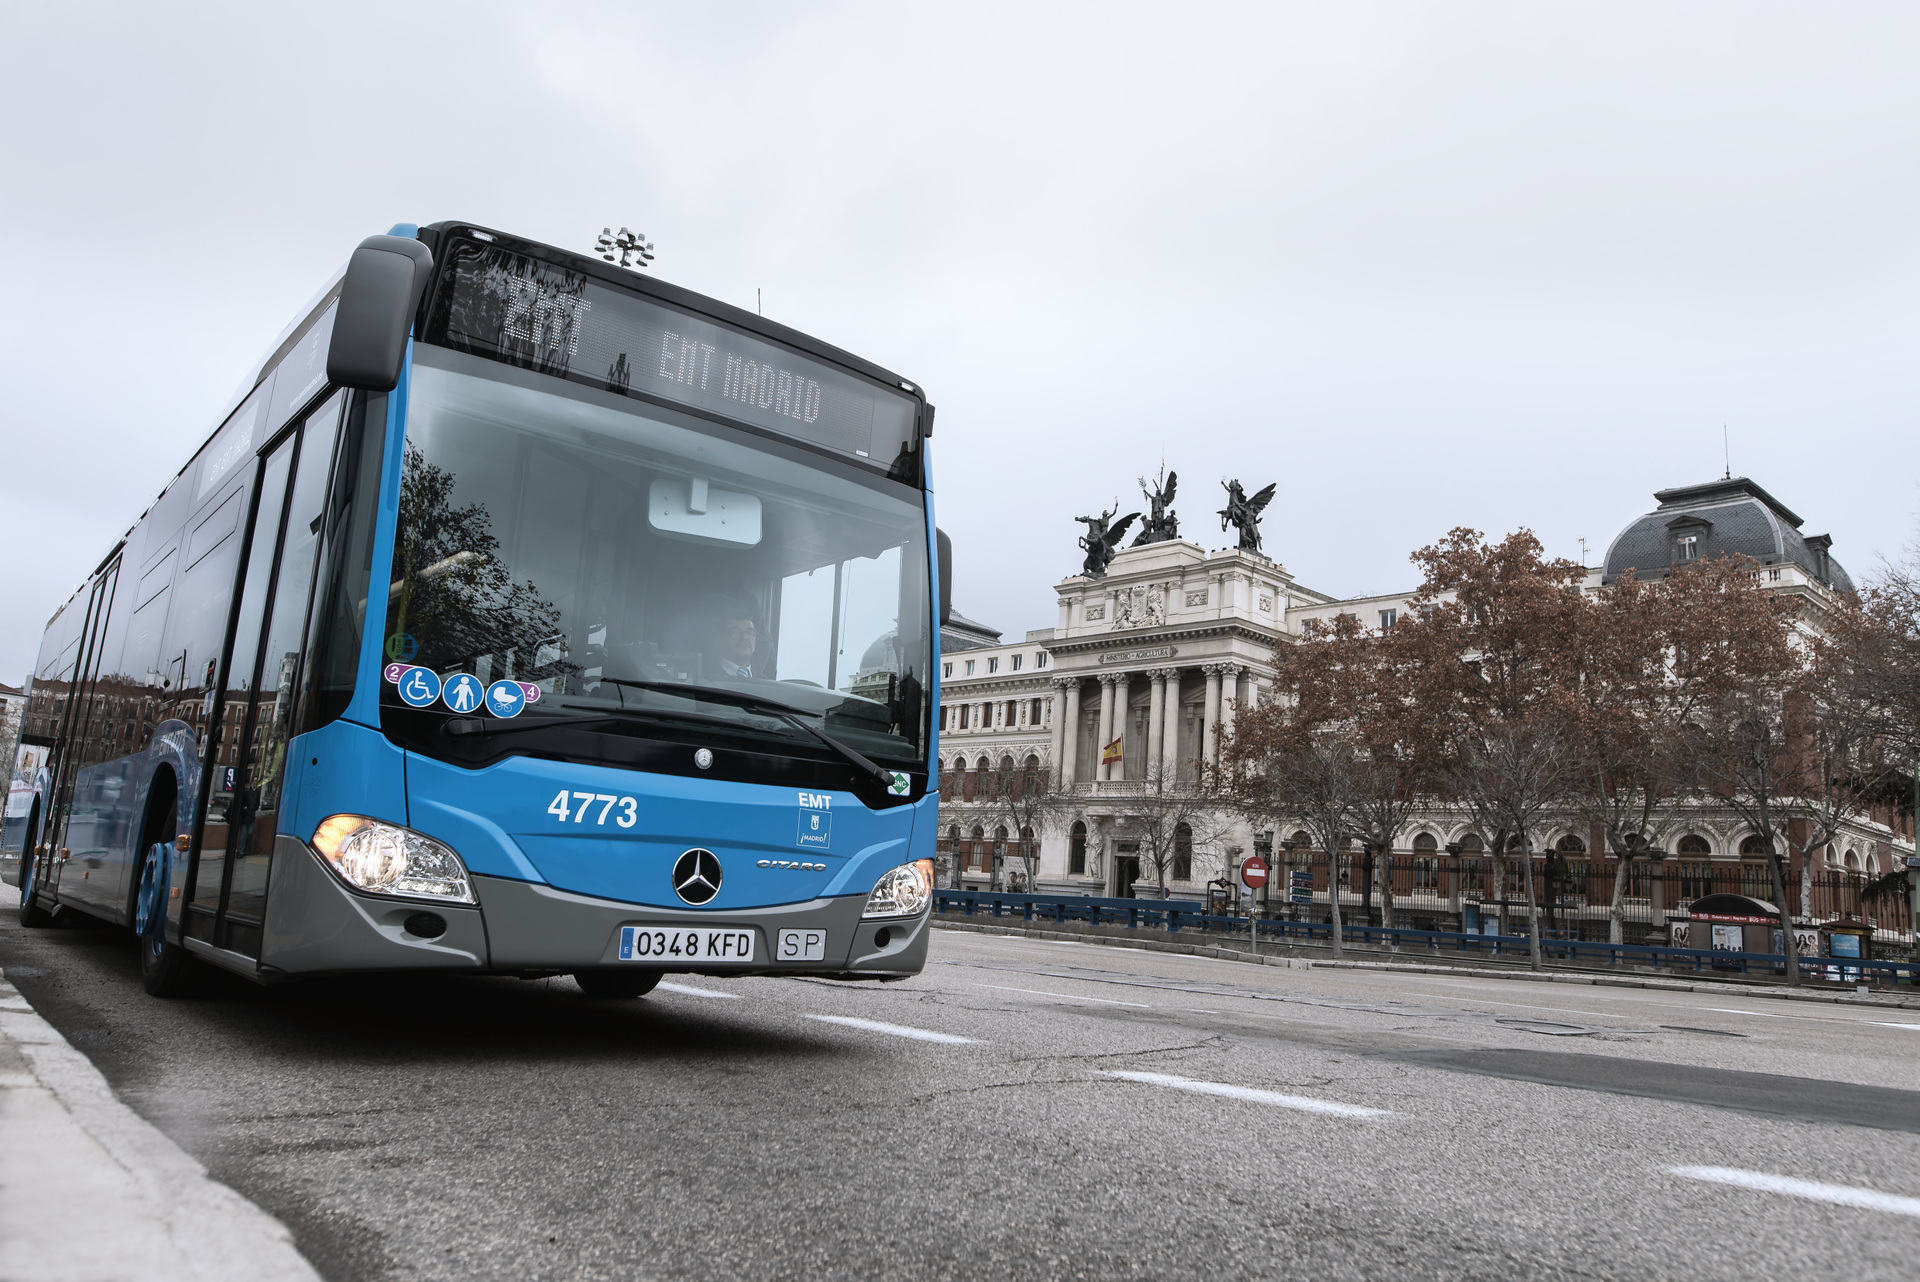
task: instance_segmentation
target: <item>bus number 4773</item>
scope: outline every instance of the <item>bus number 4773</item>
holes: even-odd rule
[[[596,825],[605,826],[609,813],[614,813],[614,821],[620,828],[633,828],[637,822],[637,803],[634,797],[562,789],[547,808],[547,812],[556,816],[560,823],[585,824],[589,815],[597,808],[598,812],[593,819]]]

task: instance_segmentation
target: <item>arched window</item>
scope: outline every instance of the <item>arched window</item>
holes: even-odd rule
[[[1767,842],[1759,834],[1753,834],[1743,840],[1740,847],[1740,855],[1748,857],[1767,857],[1772,853]]]
[[[1071,825],[1069,837],[1069,863],[1068,870],[1070,875],[1082,876],[1086,874],[1087,825],[1082,821],[1077,820]]]
[[[975,794],[978,799],[990,801],[996,799],[992,784],[991,762],[983,755],[975,762]]]
[[[1019,847],[1016,853],[1020,858],[1025,859],[1037,856],[1038,849],[1033,830],[1030,826],[1026,826],[1021,829]]]
[[[1029,754],[1022,765],[1022,797],[1032,797],[1038,795],[1041,785],[1038,755]]]
[[[1460,837],[1458,843],[1461,853],[1460,866],[1461,890],[1484,893],[1486,889],[1486,861],[1481,857],[1485,851],[1485,842],[1478,834],[1470,832]]]
[[[1175,827],[1172,866],[1172,878],[1176,881],[1190,881],[1192,877],[1192,862],[1193,836],[1191,827],[1183,822]]]
[[[1844,857],[1844,867],[1847,872],[1857,874],[1862,871],[1862,865],[1861,858],[1857,849],[1848,848]]]
[[[1013,759],[1009,756],[1003,756],[998,769],[996,782],[997,788],[1009,796],[1014,796],[1017,782]]]
[[[969,867],[977,870],[985,867],[985,834],[983,828],[976,825],[972,830],[968,863]]]
[[[1573,834],[1567,834],[1559,839],[1555,844],[1555,852],[1565,855],[1586,854],[1586,845],[1581,838]]]
[[[1437,838],[1433,834],[1424,832],[1416,835],[1413,841],[1414,858],[1413,871],[1413,885],[1416,890],[1438,890],[1440,883],[1440,869]]]
[[[1702,857],[1710,855],[1711,851],[1710,845],[1706,838],[1695,834],[1686,834],[1679,839],[1676,850],[1679,855]]]
[[[965,802],[972,802],[976,800],[978,795],[977,789],[978,781],[975,775],[967,769],[967,763],[963,757],[955,761],[955,769],[961,776],[961,799]]]

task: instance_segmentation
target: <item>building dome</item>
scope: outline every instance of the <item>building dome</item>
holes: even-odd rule
[[[1801,518],[1748,478],[1728,478],[1704,484],[1658,491],[1654,496],[1660,507],[1629,524],[1609,546],[1604,565],[1604,582],[1613,583],[1630,568],[1643,580],[1662,577],[1678,565],[1719,556],[1744,555],[1764,565],[1794,564],[1829,589],[1850,594],[1855,590],[1850,576],[1830,554],[1831,536],[1800,534]]]

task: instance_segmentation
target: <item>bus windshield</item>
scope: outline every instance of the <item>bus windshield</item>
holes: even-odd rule
[[[602,745],[623,738],[708,741],[756,752],[831,761],[830,738],[885,766],[924,771],[931,635],[924,496],[915,489],[813,451],[639,401],[444,349],[418,346],[413,369],[385,637],[382,727],[405,746],[454,760],[468,739],[484,738],[494,750],[608,761]],[[401,682],[412,667],[431,670],[435,681]],[[663,684],[706,688],[707,698],[660,689]]]

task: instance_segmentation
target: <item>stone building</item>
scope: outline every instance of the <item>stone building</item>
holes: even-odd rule
[[[1342,600],[1300,585],[1282,564],[1250,549],[1209,550],[1176,538],[1117,551],[1102,577],[1079,573],[1059,582],[1055,626],[1027,632],[1015,643],[964,619],[966,636],[942,637],[942,884],[1013,889],[1020,878],[1020,835],[991,797],[999,782],[1028,770],[1057,770],[1071,789],[1070,814],[1037,834],[1037,890],[1122,898],[1153,881],[1130,848],[1124,820],[1145,794],[1192,779],[1200,761],[1214,762],[1237,713],[1271,696],[1273,650],[1296,639],[1308,621],[1348,612],[1369,628],[1393,627],[1412,592]],[[1641,578],[1658,577],[1691,560],[1728,554],[1751,556],[1769,588],[1804,596],[1816,626],[1824,603],[1854,588],[1825,535],[1803,536],[1801,519],[1750,479],[1729,479],[1656,493],[1658,508],[1628,523],[1587,577],[1590,589],[1613,582],[1631,566]],[[1462,896],[1482,893],[1440,875],[1449,843],[1473,850],[1480,839],[1459,814],[1420,815],[1394,842],[1416,874],[1394,909],[1403,924],[1455,929],[1463,919]],[[1702,807],[1656,839],[1694,885],[1718,864],[1742,864],[1739,884],[1756,890],[1760,870],[1750,836],[1734,816]],[[1258,832],[1221,815],[1208,841],[1175,867],[1168,889],[1178,897],[1201,897],[1249,852],[1270,856],[1290,835]],[[1829,856],[1828,868],[1874,878],[1902,867],[1914,844],[1886,824],[1861,820]],[[1599,851],[1596,835],[1570,822],[1544,834],[1544,847],[1582,870]]]

